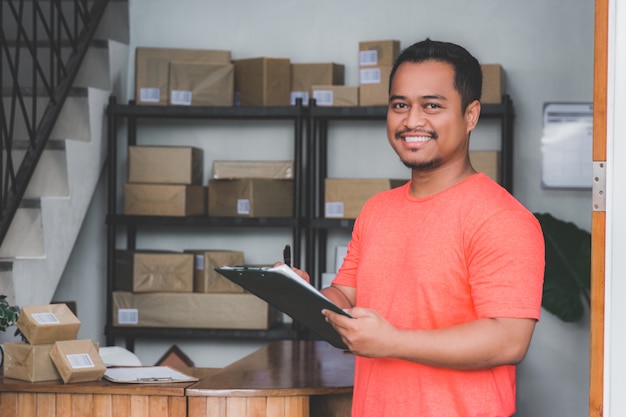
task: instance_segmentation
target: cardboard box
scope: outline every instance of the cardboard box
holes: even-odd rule
[[[359,86],[345,86],[323,85],[313,85],[311,89],[312,91],[312,98],[316,100],[316,105],[319,106],[359,106]]]
[[[291,76],[291,66],[290,59],[286,58],[259,57],[244,59],[234,60],[235,70],[235,105],[248,106],[285,106],[289,105],[290,96]]]
[[[246,293],[219,294],[215,293],[206,294],[194,293],[185,294],[179,293],[163,293],[137,294],[115,291],[113,295],[113,325],[127,327],[162,327],[185,328],[240,329],[253,329],[266,330],[278,322],[281,314],[264,301],[252,294]]]
[[[206,214],[206,187],[199,185],[176,185],[146,184],[124,184],[124,213],[128,215],[161,216],[171,216],[180,217]]]
[[[244,253],[241,251],[209,250],[185,250],[185,252],[193,254],[195,259],[193,291],[197,293],[240,293],[244,292],[243,288],[214,271],[214,268],[224,266],[235,266],[244,264]]]
[[[208,216],[243,217],[293,217],[293,180],[281,179],[249,178],[211,180],[208,187]]]
[[[481,97],[481,103],[486,104],[502,104],[502,97],[505,93],[505,78],[502,66],[498,64],[482,64],[481,67],[483,74],[483,83]]]
[[[365,41],[359,42],[359,67],[376,66],[393,66],[396,59],[400,52],[400,41],[396,40],[376,40],[372,41]]]
[[[106,367],[99,354],[95,344],[90,340],[69,340],[63,341],[55,342],[50,352],[50,357],[61,377],[65,383],[69,383],[93,381],[97,381],[101,380],[106,370]]]
[[[291,63],[291,86],[290,101],[291,105],[296,105],[296,98],[302,98],[303,104],[308,104],[311,93],[311,89],[313,85],[344,85],[345,65],[334,63]]]
[[[201,148],[181,146],[129,146],[128,162],[129,166],[128,183],[158,184],[172,184],[199,185],[203,184],[204,168],[203,150]]]
[[[374,106],[387,105],[389,97],[389,79],[392,68],[391,66],[368,67],[360,69],[360,81],[359,102],[360,106]]]
[[[500,168],[500,151],[470,151],[469,155],[472,166],[476,171],[484,173],[496,182],[501,183]]]
[[[115,289],[136,292],[192,292],[194,284],[194,258],[193,254],[162,251],[141,251],[117,250],[116,257]]]
[[[325,181],[325,218],[339,218],[356,219],[366,201],[374,195],[380,192],[394,188],[404,184],[409,180],[403,179],[337,179],[327,178]]]
[[[294,179],[294,169],[292,161],[213,161],[213,170],[212,179],[256,178],[287,179]]]
[[[31,345],[51,344],[57,341],[70,340],[76,339],[80,326],[80,322],[66,304],[49,304],[45,305],[26,306],[22,307],[16,324],[18,328]]]
[[[16,379],[30,382],[53,381],[61,380],[61,377],[50,357],[50,352],[54,344],[34,345],[23,343],[6,342],[3,346],[4,352],[4,377]]]
[[[174,61],[211,62],[223,63],[227,64],[231,62],[231,52],[223,50],[188,49],[170,48],[161,48],[139,47],[136,50],[135,83],[135,99],[137,104],[142,105],[166,105],[168,102],[168,91],[170,62]]]
[[[230,63],[202,63],[174,61],[170,63],[169,80],[169,103],[173,105],[200,106],[232,106],[234,102],[234,65]]]

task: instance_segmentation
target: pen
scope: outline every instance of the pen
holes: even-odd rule
[[[171,381],[174,379],[171,377],[138,377],[137,380],[140,381]]]
[[[283,256],[284,262],[287,266],[291,266],[291,250],[290,245],[286,245],[283,251]]]

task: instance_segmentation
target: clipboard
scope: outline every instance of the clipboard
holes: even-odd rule
[[[301,278],[287,264],[276,267],[259,268],[255,267],[231,267],[227,266],[214,268],[215,271],[257,296],[298,322],[303,324],[332,345],[341,349],[348,349],[337,332],[325,319],[321,313],[321,309],[328,309],[348,317],[352,317],[332,302],[314,287]]]
[[[147,383],[164,383],[187,382],[194,382],[199,380],[198,378],[184,374],[168,366],[150,366],[148,367],[121,367],[109,368],[105,371],[104,378],[112,382],[121,383],[134,383],[138,384]]]

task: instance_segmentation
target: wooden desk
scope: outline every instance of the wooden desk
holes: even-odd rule
[[[349,416],[353,383],[354,365],[354,358],[352,354],[335,348],[325,342],[317,341],[280,341],[274,342],[186,389],[189,417],[278,417]]]
[[[59,382],[41,382],[33,383],[0,377],[0,417],[152,417],[187,417],[187,408],[185,390],[191,383],[153,384],[118,384],[106,381],[66,384]],[[216,373],[220,369],[200,369],[194,371],[194,375],[200,378]]]

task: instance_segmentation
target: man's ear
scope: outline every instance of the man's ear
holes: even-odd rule
[[[480,102],[477,99],[468,105],[465,111],[465,116],[467,131],[468,133],[472,131],[476,126],[478,122],[480,114],[481,108]]]

